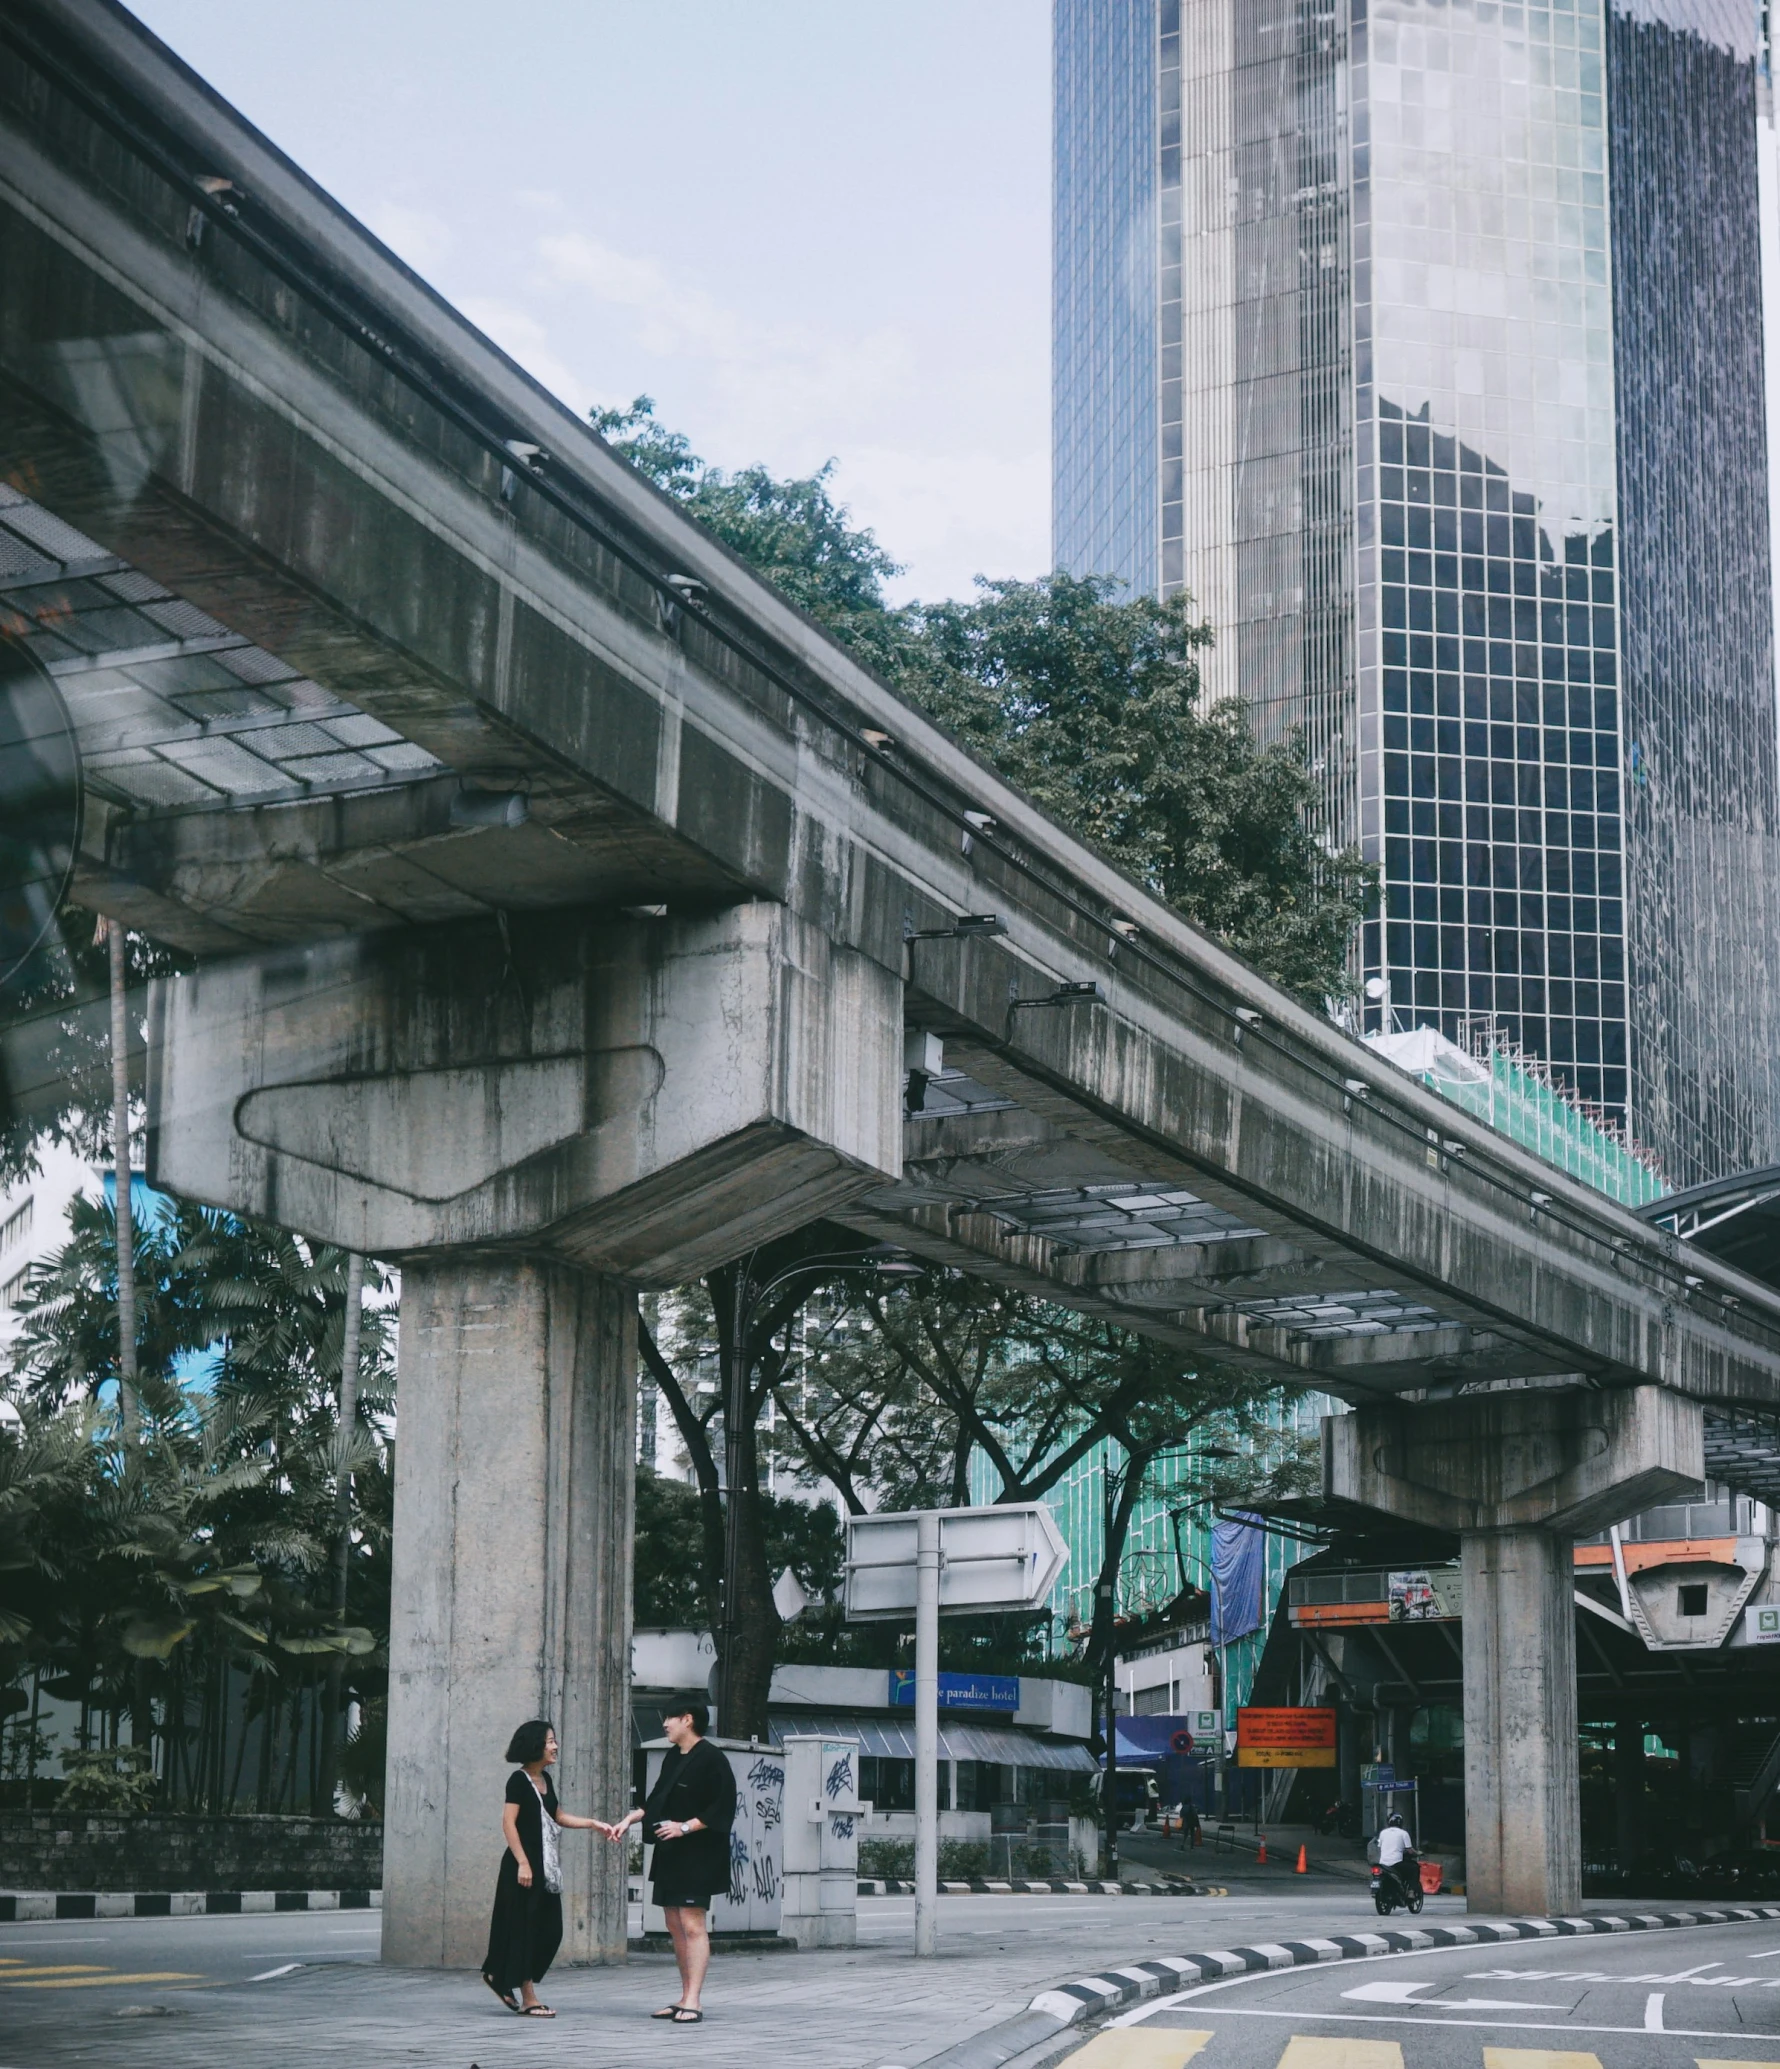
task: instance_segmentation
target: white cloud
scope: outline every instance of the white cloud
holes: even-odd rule
[[[430,279],[437,268],[450,257],[457,240],[451,228],[442,218],[428,210],[413,207],[393,199],[383,199],[365,209],[365,220],[378,237],[419,273]]]
[[[585,414],[595,399],[584,376],[555,350],[548,329],[532,313],[509,302],[469,296],[458,303],[463,313],[507,354],[578,414]]]
[[[1016,457],[960,450],[938,452],[900,445],[882,445],[850,451],[836,483],[837,495],[911,573],[892,585],[894,601],[970,596],[975,576],[1030,578],[1049,567],[1049,454],[1041,447]]]

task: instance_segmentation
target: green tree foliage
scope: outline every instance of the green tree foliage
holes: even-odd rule
[[[854,526],[831,490],[836,464],[832,459],[808,478],[781,480],[759,465],[728,474],[698,459],[684,434],[667,430],[655,419],[653,400],[640,395],[625,409],[594,410],[592,425],[622,457],[689,509],[717,537],[800,608],[876,660],[889,660],[901,631],[887,606],[882,585],[903,571],[868,530]]]
[[[1031,798],[1151,891],[1286,988],[1315,1004],[1349,990],[1348,949],[1374,875],[1356,851],[1329,854],[1314,832],[1321,800],[1298,733],[1270,745],[1257,743],[1245,707],[1232,700],[1204,704],[1198,660],[1212,636],[1185,599],[1119,598],[1116,583],[1058,573],[1030,582],[980,582],[975,601],[911,607],[898,685]]]
[[[1199,660],[1214,636],[1186,598],[1121,597],[1114,581],[1055,573],[1034,581],[980,580],[973,600],[889,608],[883,585],[900,571],[869,530],[856,527],[832,495],[833,461],[807,479],[781,482],[759,466],[728,475],[697,458],[684,435],[661,427],[646,395],[623,410],[595,411],[593,423],[623,457],[681,502],[736,553],[1048,812],[1149,889],[1277,982],[1314,1004],[1349,991],[1348,948],[1375,879],[1357,851],[1330,852],[1318,836],[1321,794],[1298,733],[1262,744],[1239,702],[1204,703]]]
[[[1296,1391],[1244,1368],[1199,1359],[1110,1322],[980,1283],[961,1273],[937,1270],[886,1289],[858,1284],[823,1316],[806,1318],[799,1356],[782,1366],[773,1382],[779,1421],[805,1474],[832,1483],[850,1509],[961,1505],[969,1500],[972,1457],[987,1465],[999,1503],[1041,1500],[1102,1445],[1114,1445],[1128,1462],[1105,1549],[1103,1577],[1116,1576],[1149,1468],[1166,1453],[1195,1446],[1205,1460],[1196,1499],[1205,1505],[1305,1491],[1318,1478],[1316,1462],[1278,1430],[1274,1411]],[[1102,1656],[1111,1630],[1095,1631],[1090,1656]]]
[[[123,1721],[139,1749],[159,1738],[164,1794],[174,1804],[222,1807],[239,1801],[251,1743],[257,1808],[326,1808],[333,1778],[321,1772],[317,1706],[330,1663],[345,1662],[345,1695],[366,1704],[381,1695],[387,1676],[390,1451],[377,1426],[389,1416],[392,1382],[387,1309],[364,1314],[358,1426],[342,1432],[336,1411],[346,1278],[344,1254],[179,1201],[159,1201],[140,1226],[141,1439],[125,1443],[105,1381],[115,1375],[115,1262],[109,1206],[77,1200],[66,1247],[34,1270],[6,1388],[13,1412],[0,1426],[0,1686],[34,1685],[80,1706],[82,1752],[115,1745]],[[333,1606],[336,1474],[353,1473],[353,1537],[345,1618]]]
[[[62,1145],[95,1162],[111,1155],[112,1094],[108,951],[94,941],[95,915],[75,905],[65,905],[32,955],[0,988],[0,1023],[10,1036],[0,1060],[0,1191],[35,1172],[44,1144]],[[142,935],[125,935],[125,959],[132,1025],[132,1079],[139,1078],[145,987],[150,978],[175,970],[179,959]]]

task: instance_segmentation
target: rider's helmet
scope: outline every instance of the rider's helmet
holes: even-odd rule
[[[1405,1824],[1401,1814],[1393,1811],[1389,1815],[1386,1821],[1387,1825],[1401,1827]]]

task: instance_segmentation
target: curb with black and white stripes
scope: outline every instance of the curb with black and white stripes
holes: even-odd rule
[[[1275,1942],[1142,1962],[1080,1979],[1040,1993],[1022,2013],[925,2059],[920,2069],[997,2069],[1091,2018],[1101,2018],[1154,1996],[1223,1977],[1429,1950],[1551,1938],[1582,1937],[1707,1925],[1780,1920],[1780,1904],[1523,1919]]]
[[[74,1919],[78,1920],[342,1910],[377,1910],[382,1908],[382,1890],[342,1889],[181,1892],[0,1892],[0,1923]]]

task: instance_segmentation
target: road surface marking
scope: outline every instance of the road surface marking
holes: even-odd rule
[[[1106,2030],[1095,2036],[1086,2046],[1068,2058],[1082,2069],[1182,2069],[1213,2037],[1209,2031],[1154,2029],[1148,2031],[1128,2030]]]
[[[1599,2058],[1591,2053],[1484,2048],[1483,2053],[1484,2069],[1602,2069]]]
[[[9,1983],[19,1978],[34,1977],[89,1975],[102,1972],[98,1965],[74,1965],[70,1964],[22,1966],[10,1962],[0,1969],[0,1983]]]
[[[10,1975],[1,1978],[8,1986],[26,1989],[66,1989],[205,1980],[202,1976],[183,1972],[149,1972],[139,1973],[67,1976],[54,1980],[16,1980]]]
[[[1226,2017],[1371,2024],[1404,2024],[1503,2031],[1553,2032],[1595,2035],[1645,2035],[1646,2028],[1638,2026],[1581,2024],[1573,2020],[1529,2021],[1503,2019],[1416,2017],[1386,2013],[1314,2011],[1301,2007],[1288,2011],[1264,2010],[1250,2007],[1220,2006],[1218,2015]],[[1679,2029],[1664,2027],[1666,2037],[1723,2039],[1732,2035],[1736,2029]],[[1545,2050],[1526,2051],[1542,2060],[1547,2059]]]
[[[1696,2058],[1696,2069],[1780,2069],[1780,2064],[1716,2060],[1708,2058]]]
[[[300,1961],[293,1961],[249,1977],[249,1982],[257,1982],[279,1978],[292,1973],[306,1965]]]
[[[1150,2001],[1109,2021],[1109,2027],[1132,2026],[1210,1995],[1248,1986],[1290,1979],[1302,1982],[1307,1975],[1324,1972],[1325,1964],[1295,1964],[1289,1968],[1267,1971],[1248,1971],[1205,1982]],[[1408,2020],[1379,2015],[1335,2012],[1316,2016],[1374,2023],[1447,2023],[1457,2026],[1509,2026],[1531,2030],[1566,2030],[1607,2033],[1642,2033],[1643,2028],[1608,2026],[1577,2028],[1568,2024],[1550,2029],[1541,2022],[1462,2020]],[[1382,1963],[1401,1963],[1454,1953],[1450,1947],[1386,1951],[1349,1959],[1339,1964],[1343,1972]],[[1717,2037],[1718,2029],[1666,2029],[1679,2037]],[[1228,2008],[1238,2016],[1295,2017],[1301,2014]],[[1667,1929],[1677,1935],[1720,1930],[1714,1924]],[[1643,1982],[1674,1980],[1670,1976],[1640,1976],[1602,1979]],[[1516,1972],[1514,1980],[1543,1979],[1531,1973]],[[1701,1971],[1686,1971],[1690,1978]]]
[[[1395,2043],[1293,2035],[1280,2058],[1278,2069],[1404,2069],[1401,2047]]]
[[[1660,2032],[1664,2031],[1663,2020],[1663,2010],[1664,1998],[1662,1993],[1651,1993],[1646,2000],[1644,2019],[1645,2030],[1653,2032]]]
[[[1401,1982],[1383,1981],[1364,1984],[1342,1993],[1344,2000],[1409,2005],[1435,2010],[1479,2010],[1532,2009],[1557,2011],[1563,2009],[1546,2001],[1502,2000],[1463,1998],[1452,2000],[1428,2000],[1418,1996],[1420,1992],[1448,1987],[1440,1981]]]

